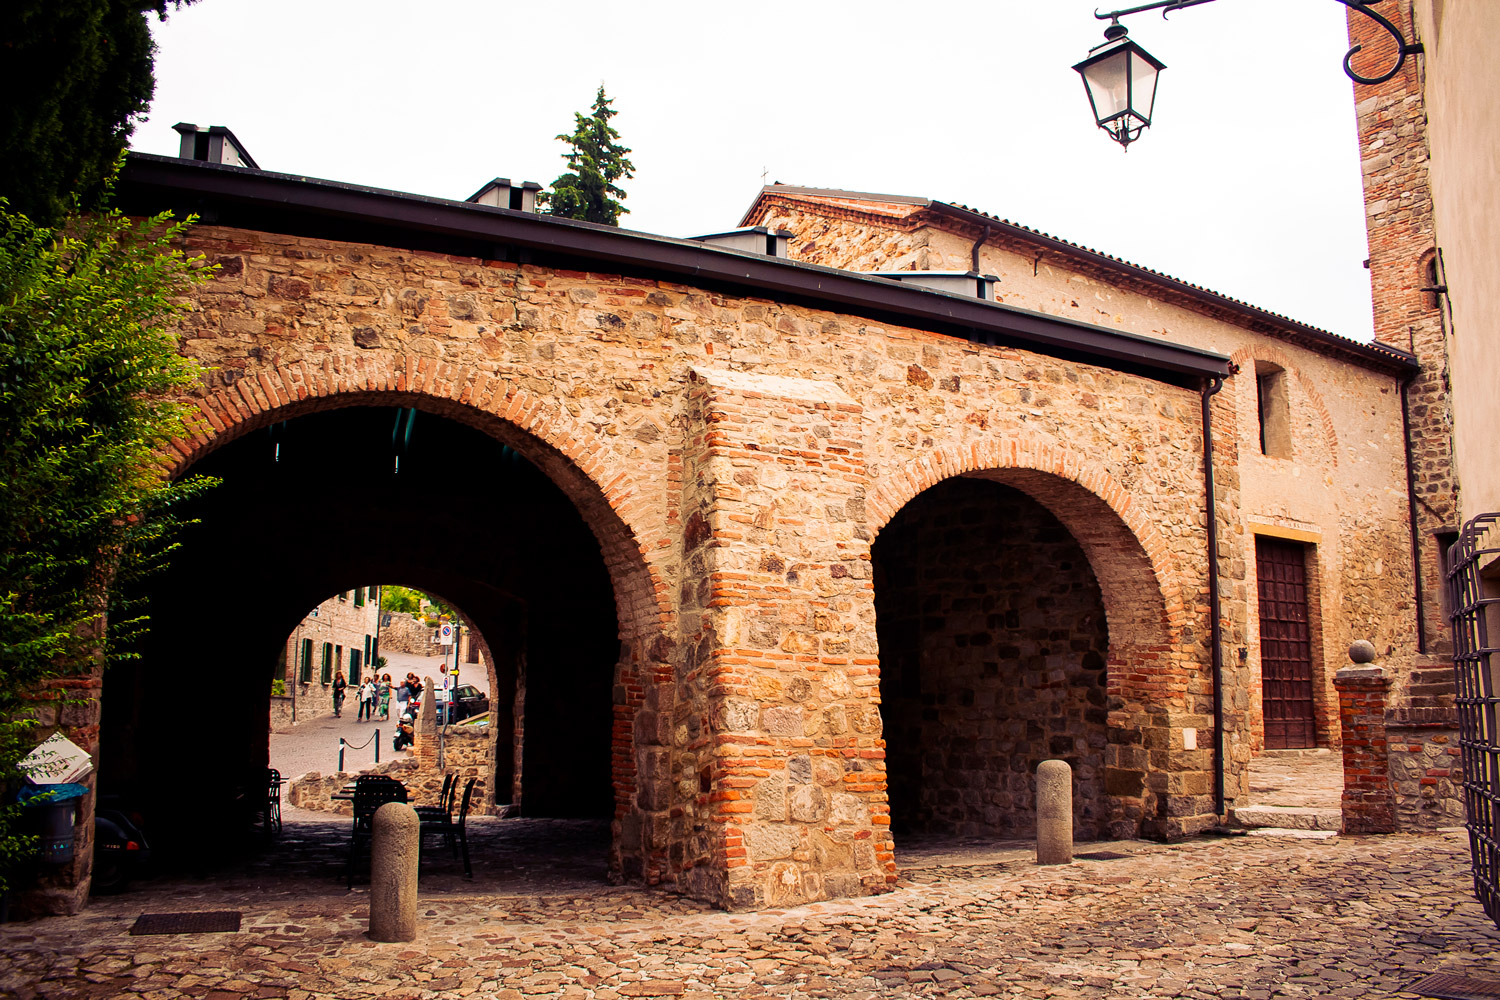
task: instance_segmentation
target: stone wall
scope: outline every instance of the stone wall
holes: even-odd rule
[[[288,696],[273,696],[270,701],[270,732],[283,732],[292,727],[295,723],[292,698]]]
[[[298,808],[349,816],[352,812],[350,802],[330,798],[360,774],[386,774],[399,780],[407,787],[410,803],[435,806],[440,796],[444,776],[452,772],[460,782],[459,793],[470,776],[477,778],[470,806],[471,815],[481,815],[493,812],[493,797],[488,784],[493,768],[487,726],[450,729],[445,739],[445,769],[436,768],[436,737],[418,738],[412,753],[359,772],[308,773],[291,780],[287,787],[287,803]],[[455,798],[455,817],[462,802]]]
[[[881,532],[873,551],[877,621],[882,657],[882,714],[887,745],[893,832],[955,833],[967,836],[1032,837],[1035,833],[1035,770],[1048,758],[1065,759],[1073,769],[1074,834],[1082,840],[1102,836],[1108,811],[1103,788],[1107,721],[1105,663],[1108,641],[1102,596],[1086,557],[1075,538],[1040,504],[1014,489],[983,481],[949,480],[919,495]]]
[[[383,653],[393,652],[424,656],[437,655],[443,648],[431,642],[435,630],[410,613],[385,613],[388,622],[383,619],[380,634],[380,648]]]
[[[1434,675],[1415,655],[1416,618],[1398,379],[1338,360],[1336,347],[1318,351],[1292,333],[1279,335],[1183,292],[1112,272],[1110,266],[1056,243],[958,221],[926,205],[845,198],[767,187],[745,221],[790,230],[789,254],[798,260],[853,269],[968,269],[977,245],[980,272],[998,275],[997,300],[1035,311],[1203,347],[1229,355],[1240,369],[1213,399],[1221,543],[1221,591],[1232,598],[1224,604],[1225,676],[1237,709],[1226,723],[1227,752],[1239,771],[1262,746],[1259,624],[1255,599],[1255,537],[1261,534],[1296,540],[1308,546],[1315,606],[1314,691],[1318,745],[1337,746],[1339,735],[1337,700],[1331,680],[1350,642],[1361,637],[1402,652],[1387,663],[1399,690],[1405,691],[1411,677],[1424,693]],[[1266,366],[1283,371],[1289,451],[1270,455],[1262,451],[1256,373]],[[1024,405],[1032,396],[1019,385],[1010,403]],[[1437,452],[1424,460],[1439,474],[1445,465]],[[1427,606],[1438,596],[1433,583],[1425,591]],[[1229,782],[1230,798],[1244,791]],[[1161,443],[1138,442],[1149,451]],[[1390,343],[1406,348],[1405,336]]]
[[[1459,736],[1453,709],[1436,708],[1407,708],[1388,711],[1386,724],[1390,775],[1396,803],[1396,826],[1402,832],[1430,832],[1440,828],[1463,826],[1465,821]]]

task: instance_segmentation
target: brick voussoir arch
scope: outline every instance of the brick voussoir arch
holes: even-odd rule
[[[492,434],[536,463],[574,502],[595,534],[615,584],[621,630],[641,635],[661,630],[675,618],[666,586],[647,556],[657,548],[643,541],[635,517],[641,510],[642,489],[628,470],[610,467],[608,451],[592,432],[554,402],[530,392],[497,375],[413,355],[388,357],[386,366],[366,354],[326,358],[320,367],[305,362],[250,372],[227,387],[184,401],[198,412],[186,438],[173,438],[166,463],[168,475],[176,476],[210,452],[246,434],[276,422],[323,411],[358,405],[414,405]]]
[[[882,477],[868,505],[868,526],[874,536],[916,495],[952,476],[987,471],[1041,473],[1072,483],[1098,499],[1115,514],[1153,573],[1159,597],[1151,603],[1160,609],[1161,623],[1173,635],[1189,622],[1191,602],[1186,601],[1170,547],[1156,525],[1124,486],[1105,470],[1082,459],[1069,448],[1049,442],[1037,442],[1009,436],[1002,440],[984,440],[965,445],[944,445]]]

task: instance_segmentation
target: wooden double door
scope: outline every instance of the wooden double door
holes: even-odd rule
[[[1266,749],[1310,748],[1316,746],[1313,697],[1313,663],[1306,567],[1306,546],[1274,538],[1256,537],[1264,732]]]

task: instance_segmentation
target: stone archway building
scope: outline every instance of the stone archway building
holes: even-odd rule
[[[215,164],[133,154],[120,184],[127,211],[197,211],[187,248],[219,265],[182,323],[183,351],[212,367],[195,399],[203,417],[195,438],[177,443],[180,470],[246,432],[306,414],[353,406],[408,406],[473,426],[525,456],[571,500],[596,538],[614,590],[620,646],[613,677],[614,872],[739,909],[882,891],[895,881],[871,545],[916,497],[959,476],[1015,492],[1067,535],[1105,617],[1098,750],[1101,834],[1174,838],[1213,826],[1246,788],[1245,764],[1262,743],[1255,563],[1257,536],[1305,545],[1313,605],[1318,744],[1338,742],[1326,694],[1339,649],[1361,636],[1404,657],[1414,648],[1400,385],[1413,363],[1403,351],[1345,340],[1057,240],[1037,251],[1021,227],[928,201],[767,187],[745,221],[790,231],[790,259],[546,218],[523,212],[370,190]],[[998,273],[998,304],[835,268],[917,268]],[[1256,364],[1281,371],[1289,454],[1264,453]],[[1214,510],[1208,510],[1204,431],[1212,435]],[[1078,651],[1048,648],[1062,677]]]

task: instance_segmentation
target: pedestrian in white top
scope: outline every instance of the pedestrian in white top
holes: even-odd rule
[[[360,707],[357,721],[374,721],[373,717],[376,695],[376,688],[373,678],[367,677],[361,686],[359,691]]]

